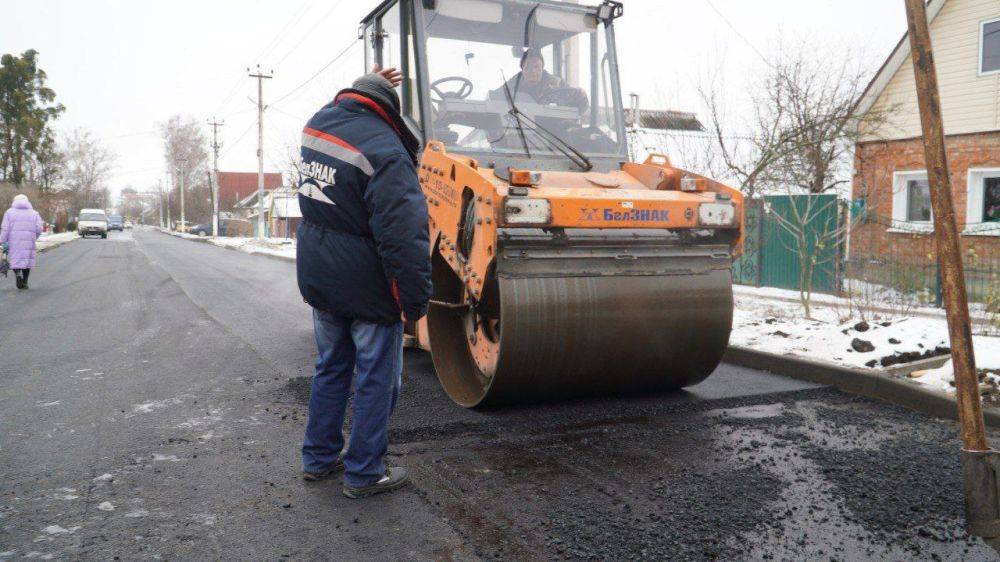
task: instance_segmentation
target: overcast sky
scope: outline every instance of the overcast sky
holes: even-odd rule
[[[165,175],[158,124],[178,112],[205,121],[214,116],[223,119],[220,170],[256,171],[256,108],[248,98],[256,96],[256,84],[247,77],[246,67],[261,63],[266,70],[274,69],[274,78],[265,82],[265,101],[279,99],[309,78],[344,49],[355,44],[342,58],[294,94],[272,105],[265,118],[265,169],[276,170],[285,162],[288,146],[295,145],[305,119],[363,70],[357,32],[359,20],[378,2],[374,0],[175,0],[162,2],[95,0],[37,0],[6,3],[0,25],[0,53],[18,53],[34,47],[59,99],[68,109],[56,126],[60,132],[86,126],[119,155],[111,190],[131,185],[141,190],[153,187]],[[816,46],[816,57],[833,57],[837,48],[847,45],[862,51],[876,67],[888,54],[906,28],[902,0],[625,0],[625,17],[616,23],[624,93],[639,92],[646,107],[665,105],[684,110],[700,111],[694,84],[708,67],[717,68],[735,94],[761,63],[755,51],[768,52],[780,36],[788,40],[807,40]]]

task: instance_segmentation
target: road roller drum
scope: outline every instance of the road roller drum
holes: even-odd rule
[[[495,284],[477,304],[463,302],[463,284],[439,257],[434,264],[435,305],[429,311],[428,326],[433,359],[441,384],[452,399],[467,407],[576,396],[668,390],[699,383],[715,369],[728,342],[733,314],[729,246],[682,246],[675,235],[625,231],[564,233],[554,236],[540,232],[503,233]]]

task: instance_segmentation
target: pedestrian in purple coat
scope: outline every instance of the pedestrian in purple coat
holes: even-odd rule
[[[18,289],[28,289],[27,281],[30,270],[36,264],[36,241],[43,231],[43,222],[38,212],[34,211],[26,195],[20,194],[14,198],[11,208],[5,212],[0,227],[0,244],[8,245],[8,253],[10,266],[14,271]]]

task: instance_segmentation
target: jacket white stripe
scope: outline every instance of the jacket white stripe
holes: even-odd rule
[[[374,171],[373,167],[367,159],[362,153],[354,151],[331,141],[305,133],[302,134],[302,146],[316,151],[354,166],[369,176],[373,175]]]
[[[336,205],[322,190],[322,189],[310,180],[306,180],[301,183],[299,189],[296,191],[304,196],[318,201],[332,205]]]

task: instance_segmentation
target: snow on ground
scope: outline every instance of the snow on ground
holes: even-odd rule
[[[827,295],[814,295],[813,320],[805,320],[800,303],[790,301],[789,296],[797,297],[797,292],[778,289],[736,286],[733,330],[730,340],[731,344],[777,354],[788,355],[854,368],[880,370],[927,356],[946,355],[949,343],[946,321],[942,311],[930,310],[937,313],[923,315],[924,310],[910,311],[908,315],[885,313],[868,314],[874,319],[861,322],[843,299]],[[984,393],[1000,401],[1000,338],[975,335],[974,340],[976,358]],[[949,359],[947,364],[939,369],[916,373],[914,380],[939,390],[954,392],[951,364]]]
[[[813,310],[814,321],[805,319],[798,304],[756,297],[736,296],[733,331],[729,343],[775,354],[793,355],[855,368],[882,368],[916,359],[930,352],[940,354],[948,345],[948,334],[944,319],[918,317],[911,317],[865,322],[843,317],[838,310],[827,307],[818,307]]]
[[[995,402],[1000,402],[1000,338],[974,338],[974,352],[981,393],[989,397]],[[949,392],[954,392],[954,375],[952,362],[950,358],[945,364],[938,368],[922,372],[913,373],[911,377],[917,382],[937,390]]]
[[[54,234],[50,233],[43,234],[37,241],[37,249],[42,250],[50,248],[79,238],[78,232],[73,231]]]
[[[929,298],[920,298],[906,295],[887,287],[871,284],[856,280],[849,280],[848,290],[856,294],[855,298],[837,296],[819,293],[812,294],[810,301],[812,305],[818,305],[832,308],[846,316],[850,316],[852,308],[867,308],[878,316],[886,319],[906,317],[915,315],[945,318],[945,310],[929,305]],[[799,291],[769,287],[757,287],[742,285],[734,285],[734,294],[738,297],[755,297],[799,303]],[[973,320],[988,321],[991,317],[982,303],[972,302],[969,307]]]
[[[260,240],[253,237],[223,237],[201,236],[193,234],[171,231],[164,229],[158,229],[162,232],[181,238],[199,240],[218,246],[230,248],[252,254],[266,254],[294,260],[296,255],[295,239],[285,238],[267,238]]]
[[[238,237],[207,237],[208,242],[217,246],[228,247],[252,254],[265,254],[294,259],[296,255],[296,247],[294,239],[281,238],[267,238],[263,240],[257,240],[256,238]]]

